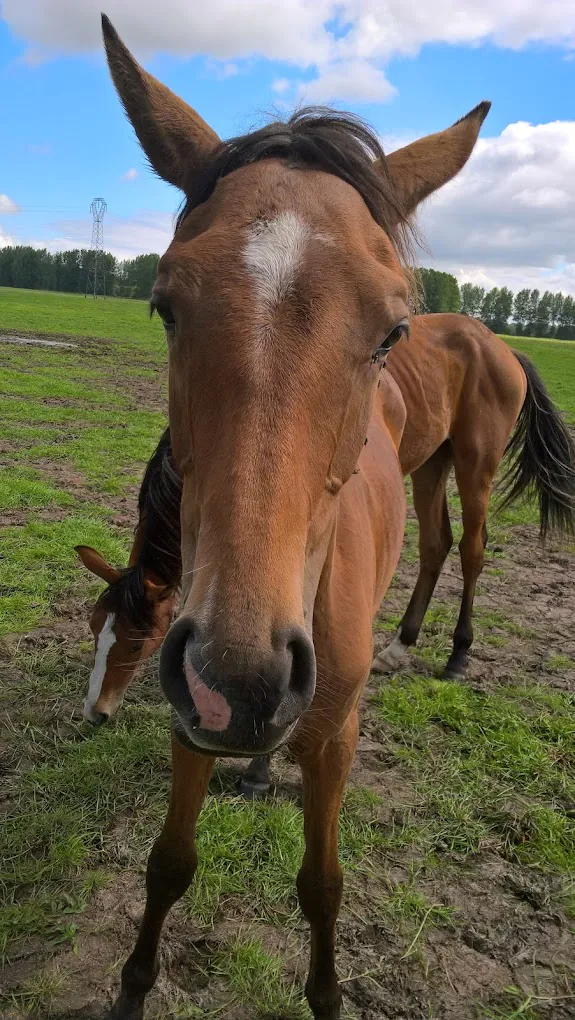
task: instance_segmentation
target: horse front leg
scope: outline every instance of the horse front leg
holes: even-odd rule
[[[123,967],[120,993],[109,1015],[109,1020],[143,1020],[145,997],[154,985],[159,971],[158,950],[163,923],[171,907],[185,892],[190,884],[197,866],[197,855],[195,845],[196,823],[206,792],[215,759],[187,750],[172,735],[172,783],[170,803],[163,829],[153,847],[148,861],[146,882],[147,894],[145,910],[136,944],[132,953]]]
[[[346,782],[358,741],[358,718],[355,709],[347,720],[342,732],[314,751],[298,756],[302,770],[304,803],[305,855],[297,879],[297,887],[300,906],[311,927],[311,948],[310,967],[305,992],[315,1020],[339,1020],[342,998],[335,968],[335,928],[342,898],[343,876],[338,854],[338,827],[339,813]]]

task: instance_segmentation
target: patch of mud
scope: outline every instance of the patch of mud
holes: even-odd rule
[[[0,343],[14,344],[19,345],[31,345],[55,348],[75,348],[77,344],[62,341],[41,339],[38,337],[27,337],[12,335],[0,335]]]

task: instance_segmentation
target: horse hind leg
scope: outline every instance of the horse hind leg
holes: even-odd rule
[[[446,496],[446,485],[452,465],[452,451],[450,442],[445,442],[423,465],[412,474],[414,506],[419,526],[419,574],[411,599],[394,638],[390,645],[377,656],[372,665],[372,670],[376,672],[394,672],[406,658],[408,648],[416,643],[432,595],[453,541]]]
[[[239,782],[239,792],[244,799],[251,800],[263,798],[269,790],[271,783],[271,754],[266,756],[256,757],[252,760]]]
[[[474,600],[477,583],[484,566],[484,553],[487,540],[486,522],[490,495],[494,476],[500,459],[491,454],[489,458],[478,456],[474,457],[468,453],[455,456],[455,472],[462,505],[463,532],[459,547],[463,579],[463,591],[460,611],[453,637],[453,648],[443,674],[445,679],[460,679],[466,675],[469,662],[469,654],[474,638],[472,619]]]

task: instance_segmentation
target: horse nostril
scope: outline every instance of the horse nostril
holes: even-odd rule
[[[194,629],[192,620],[188,617],[180,617],[172,626],[168,632],[161,647],[159,667],[160,684],[165,695],[172,705],[177,706],[180,702],[184,691],[187,691],[184,670],[184,657],[187,642],[193,640]]]
[[[316,669],[313,645],[306,632],[298,628],[293,631],[287,643],[287,649],[291,655],[291,668],[289,682],[289,690],[300,697],[305,702],[310,702],[315,689],[315,679]]]
[[[93,712],[90,720],[93,725],[97,727],[108,721],[109,717],[109,713],[103,712]]]

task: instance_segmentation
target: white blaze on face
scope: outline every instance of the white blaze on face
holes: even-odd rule
[[[90,677],[88,692],[84,706],[84,717],[92,722],[93,708],[99,697],[106,672],[108,655],[116,640],[114,630],[115,614],[111,613],[107,615],[104,625],[97,638],[95,661]]]
[[[312,239],[331,245],[335,244],[333,239],[327,235],[316,233],[299,215],[292,211],[284,211],[271,221],[260,220],[252,226],[243,253],[244,262],[256,284],[257,294],[262,311],[272,313],[290,293],[304,259],[306,248]]]
[[[295,212],[287,211],[278,215],[276,219],[269,221],[262,220],[255,223],[251,229],[243,254],[244,261],[251,275],[255,281],[259,300],[265,310],[273,312],[289,293],[303,259],[307,242],[311,236],[311,229]]]

